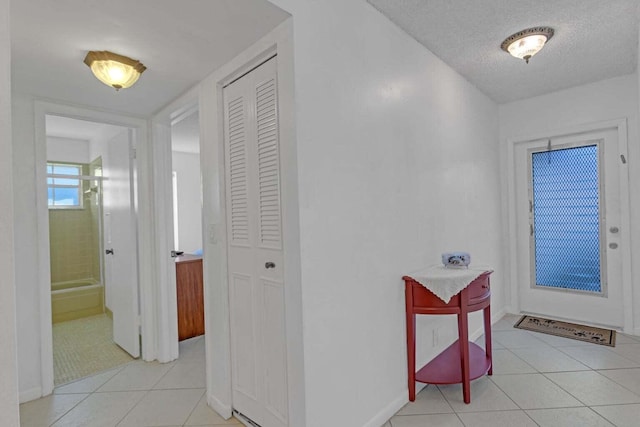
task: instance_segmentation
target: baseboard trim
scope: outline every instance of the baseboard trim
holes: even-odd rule
[[[506,315],[511,313],[512,312],[506,307],[491,315],[492,319],[491,318],[492,325],[501,319]]]
[[[364,424],[363,427],[378,427],[382,426],[396,414],[403,406],[409,402],[408,397],[408,389],[404,389],[401,394]],[[416,383],[416,395],[428,384],[420,383]]]
[[[212,395],[207,395],[207,402],[210,407],[217,413],[226,420],[230,419],[232,415],[232,407],[222,402]]]
[[[23,403],[38,399],[42,397],[42,389],[41,387],[37,387],[25,391],[19,392],[19,403]]]

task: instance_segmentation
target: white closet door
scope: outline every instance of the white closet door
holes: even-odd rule
[[[263,427],[279,427],[288,425],[288,408],[284,303],[283,260],[281,215],[276,60],[273,58],[224,89],[226,187],[229,279],[230,292],[233,405],[235,409]]]

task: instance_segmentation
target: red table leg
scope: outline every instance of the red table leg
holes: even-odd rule
[[[408,378],[409,401],[415,401],[415,371],[416,373],[415,364],[415,315],[413,312],[413,296],[411,286],[407,284],[406,289],[406,317],[407,339]]]
[[[484,322],[485,342],[485,348],[487,357],[491,361],[491,365],[488,372],[488,375],[492,375],[493,371],[492,354],[492,345],[491,326],[491,322],[490,305],[483,309]]]
[[[470,383],[469,360],[468,322],[467,311],[462,309],[460,314],[458,315],[459,343],[460,351],[463,393],[463,398],[465,403],[470,403]],[[466,294],[467,290],[465,288],[462,292],[462,296],[463,302],[467,300]]]

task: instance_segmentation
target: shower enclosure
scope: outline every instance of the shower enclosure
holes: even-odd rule
[[[53,323],[71,320],[104,313],[105,309],[103,245],[102,204],[102,161],[100,156],[88,164],[80,164],[57,162],[47,163],[47,171],[50,236],[52,316]]]

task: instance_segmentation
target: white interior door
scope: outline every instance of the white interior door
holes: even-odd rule
[[[285,321],[284,312],[283,251],[282,245],[276,63],[274,57],[224,89],[225,153],[228,250],[228,276],[230,293],[233,408],[263,427],[280,427],[288,425],[288,407]]]
[[[134,357],[139,357],[140,351],[138,320],[138,281],[137,258],[137,241],[133,178],[132,151],[132,130],[128,129],[107,143],[107,154],[103,168],[103,173],[106,179],[103,184],[104,233],[105,263],[105,298],[108,308],[113,312],[113,341]]]
[[[622,273],[621,226],[618,136],[616,128],[519,144],[515,151],[517,232],[519,304],[522,311],[581,322],[620,328],[624,327],[624,314]]]

